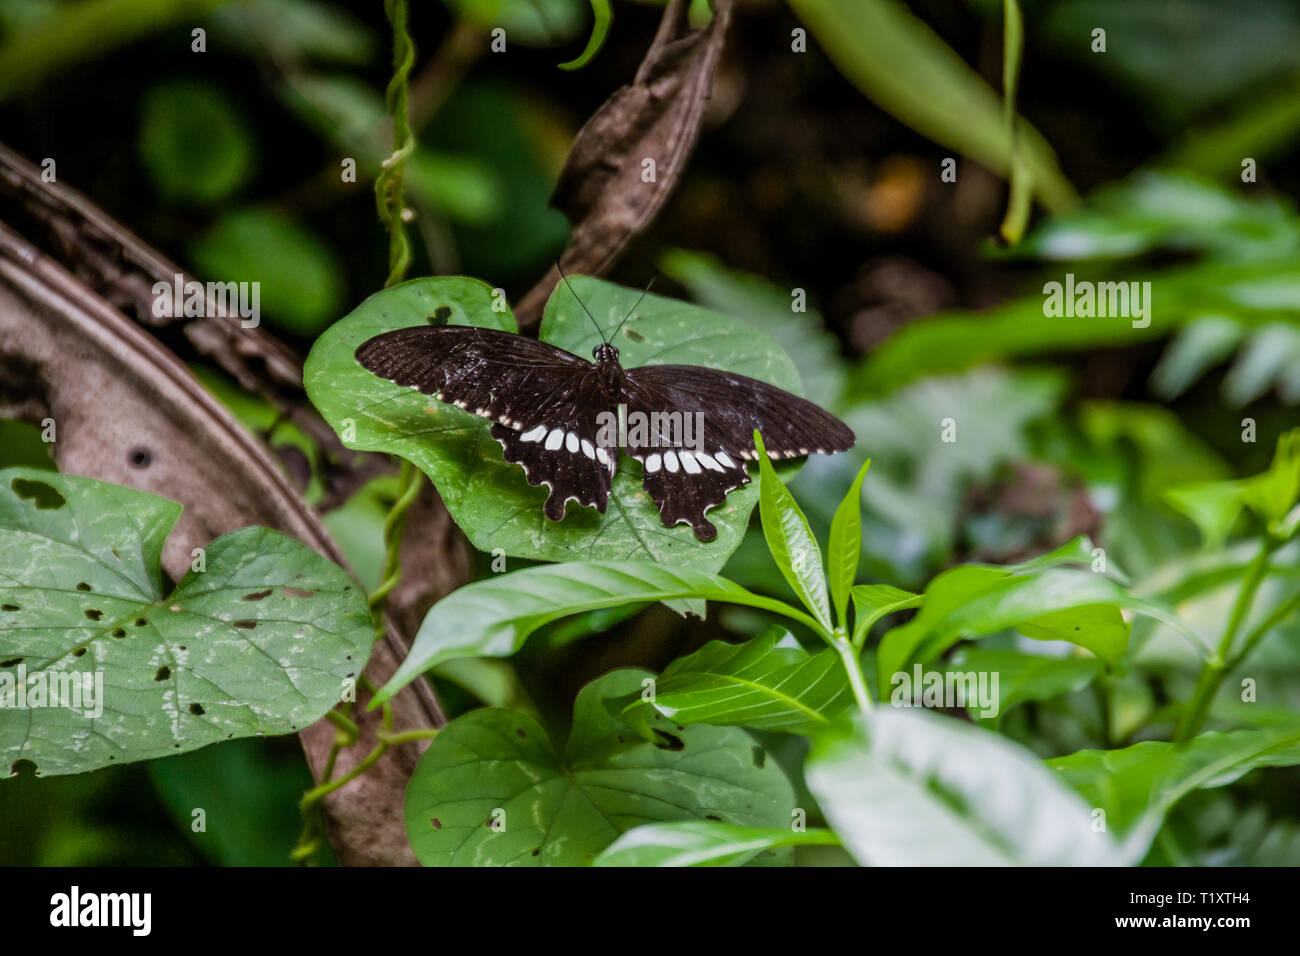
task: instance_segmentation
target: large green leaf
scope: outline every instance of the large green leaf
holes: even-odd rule
[[[655,681],[653,697],[637,693],[608,701],[613,713],[622,721],[639,728],[648,739],[654,739],[656,716],[685,726],[700,723],[809,734],[828,727],[833,720],[852,706],[853,698],[836,653],[829,648],[811,656],[782,628],[774,628],[740,646],[713,640],[694,653],[672,662]]]
[[[698,598],[731,602],[783,614],[816,630],[818,624],[801,611],[782,602],[753,593],[721,577],[697,571],[680,570],[649,562],[575,562],[533,567],[468,584],[435,604],[423,621],[408,655],[392,678],[375,697],[376,703],[386,700],[423,671],[445,661],[465,656],[508,656],[518,651],[531,633],[550,621],[596,609],[646,601]]]
[[[1294,720],[1288,725],[1265,728],[1203,733],[1182,745],[1161,741],[1147,741],[1119,750],[1086,750],[1048,761],[1060,778],[1080,792],[1094,807],[1105,810],[1107,827],[1127,840],[1136,858],[1143,856],[1170,807],[1193,790],[1224,786],[1259,767],[1286,767],[1300,764],[1300,723]]]
[[[342,570],[290,538],[265,528],[246,528],[221,537],[205,548],[205,571],[192,571],[167,595],[159,564],[163,545],[181,507],[150,494],[86,479],[18,468],[0,471],[0,701],[0,753],[6,766],[26,758],[43,774],[72,773],[185,751],[233,737],[291,732],[314,722],[336,703],[368,659],[373,635],[365,594]],[[93,707],[33,706],[33,687],[74,678],[102,683],[102,696]],[[27,709],[17,710],[19,675],[26,673]]]
[[[433,480],[455,521],[478,549],[543,560],[638,559],[659,561],[683,568],[719,569],[740,541],[758,492],[754,485],[737,490],[708,515],[719,531],[715,541],[702,545],[687,526],[663,527],[656,507],[641,487],[641,469],[630,457],[621,459],[605,515],[574,505],[562,522],[547,522],[541,510],[548,490],[528,484],[520,467],[506,462],[485,420],[369,373],[354,360],[359,344],[386,330],[422,324],[444,314],[449,322],[515,331],[514,319],[487,285],[473,278],[417,279],[373,295],[319,338],[306,363],[305,381],[309,396],[350,448],[396,453],[414,462]],[[686,303],[647,295],[616,337],[624,368],[664,362],[722,367],[798,392],[797,378],[789,359],[770,338],[741,323]],[[546,306],[540,339],[587,358],[601,339],[581,306],[610,334],[641,296],[639,292],[585,277],[574,277],[571,284],[582,304],[561,284]]]
[[[690,821],[675,823],[645,824],[627,831],[597,856],[594,866],[684,867],[689,866],[741,866],[761,853],[783,847],[803,845],[838,846],[840,842],[832,832],[822,829],[795,831],[791,829],[741,827],[710,821]]]
[[[1046,700],[1081,689],[1091,683],[1102,672],[1102,663],[1097,658],[1072,655],[1067,657],[1048,657],[1015,651],[971,647],[960,650],[944,667],[945,672],[998,674],[997,716],[1001,716],[1017,704],[1028,701]],[[978,714],[978,709],[972,706],[972,711]]]
[[[1108,834],[1094,831],[1088,806],[1025,748],[972,725],[923,711],[879,707],[865,727],[860,721],[852,735],[827,737],[816,744],[807,764],[808,785],[845,847],[864,865],[980,866],[993,865],[1121,865],[1126,860]]]
[[[767,828],[790,826],[794,795],[782,771],[745,732],[735,728],[690,727],[677,731],[674,745],[660,747],[642,740],[608,714],[602,698],[634,692],[648,675],[640,670],[613,671],[582,689],[575,703],[573,730],[562,753],[539,723],[520,712],[495,708],[473,711],[449,723],[433,741],[414,772],[406,793],[406,831],[417,857],[427,865],[587,865],[622,832],[643,823],[712,819],[737,826]]]

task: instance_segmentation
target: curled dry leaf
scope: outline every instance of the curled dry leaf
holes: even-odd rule
[[[622,254],[630,242],[654,219],[678,182],[697,141],[704,110],[731,18],[733,0],[714,0],[714,17],[707,27],[696,31],[688,29],[686,0],[671,0],[651,45],[632,83],[618,89],[589,119],[577,135],[551,201],[573,223],[570,241],[559,261],[566,272],[602,276]],[[543,307],[560,276],[553,267],[514,309],[521,329],[539,323]]]

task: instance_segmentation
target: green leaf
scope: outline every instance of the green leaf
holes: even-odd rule
[[[578,36],[583,24],[583,0],[443,0],[458,16],[485,32],[498,27],[504,29],[509,40],[528,46],[551,46],[567,42]]]
[[[719,576],[647,562],[610,562],[578,562],[537,566],[471,583],[448,595],[432,607],[422,623],[406,659],[374,699],[375,704],[382,703],[425,670],[447,660],[470,656],[505,657],[517,652],[532,632],[552,621],[582,612],[631,603],[693,597],[740,604],[784,615],[815,629],[818,625],[803,612],[787,604],[751,592]]]
[[[1064,640],[1089,650],[1112,666],[1125,653],[1130,629],[1120,612],[1128,608],[1166,623],[1194,639],[1195,635],[1174,614],[1158,604],[1132,596],[1112,580],[1099,573],[1045,564],[1072,558],[1046,556],[1018,569],[976,564],[959,566],[936,577],[925,591],[920,611],[911,621],[890,631],[881,641],[877,660],[879,687],[890,686],[893,674],[902,670],[911,659],[925,663],[959,640],[986,636],[1013,627],[1026,636],[1038,640]]]
[[[959,721],[918,710],[879,707],[868,723],[858,722],[852,735],[826,737],[815,744],[806,768],[808,784],[831,825],[852,855],[863,865],[976,866],[1000,865],[1063,866],[1123,865],[1125,858],[1106,832],[1094,832],[1088,805],[1060,781],[1028,750],[990,732]]]
[[[222,90],[208,82],[196,80],[169,80],[152,87],[144,96],[138,151],[153,183],[164,198],[206,204],[226,198],[248,180],[254,161],[254,145],[248,134],[249,124]]]
[[[761,435],[755,430],[754,439],[760,470],[760,510],[764,535],[773,559],[792,589],[821,625],[820,631],[825,635],[833,629],[821,553],[805,516],[792,495],[777,476],[766,452]]]
[[[776,828],[789,825],[795,797],[780,767],[745,732],[735,728],[691,727],[678,731],[672,749],[641,741],[607,713],[602,699],[635,691],[646,673],[619,669],[584,687],[575,701],[573,731],[562,753],[542,726],[525,714],[496,708],[473,711],[449,723],[432,742],[414,772],[406,793],[406,828],[413,850],[424,865],[587,865],[621,833],[640,824],[710,819],[741,827]]]
[[[365,595],[343,571],[292,539],[266,528],[246,528],[221,537],[205,548],[205,571],[191,571],[168,596],[163,587],[159,556],[181,506],[142,492],[72,476],[18,468],[0,471],[0,716],[0,749],[5,767],[27,758],[44,774],[72,773],[191,750],[226,738],[292,732],[311,724],[339,701],[349,679],[359,674],[369,655],[373,633]],[[34,706],[34,688],[75,677],[103,691],[86,707]],[[27,711],[17,712],[19,676],[26,673]]]
[[[1300,500],[1300,427],[1281,435],[1278,440],[1274,457],[1267,471],[1243,482],[1242,494],[1244,503],[1271,524],[1280,523]]]
[[[817,829],[797,832],[790,829],[742,827],[709,821],[689,821],[676,823],[646,824],[627,831],[596,857],[593,866],[643,867],[742,866],[762,852],[784,847],[804,845],[838,846],[839,839],[829,830]]]
[[[792,0],[791,8],[808,27],[843,74],[880,107],[925,136],[957,150],[1004,177],[1011,173],[1012,145],[1003,119],[1001,98],[941,38],[897,0]],[[1060,170],[1049,144],[1022,118],[1017,117],[1017,146],[1036,193],[1050,208],[1071,203],[1075,192]]]
[[[829,586],[836,612],[836,624],[842,628],[847,628],[847,610],[850,596],[856,577],[861,548],[861,486],[872,461],[868,457],[836,511],[832,521],[828,540],[827,557]]]
[[[646,739],[658,741],[656,721],[662,718],[681,725],[706,724],[808,734],[824,729],[853,705],[853,697],[835,651],[828,649],[811,656],[783,628],[775,627],[740,646],[713,640],[694,653],[672,662],[655,681],[653,697],[639,692],[606,702],[617,719],[638,729]]]
[[[1165,500],[1196,524],[1202,536],[1206,549],[1213,551],[1223,547],[1244,506],[1241,481],[1229,480],[1196,483],[1168,489],[1164,493]]]
[[[642,488],[640,467],[625,456],[614,479],[606,514],[574,505],[562,522],[549,522],[541,512],[548,489],[528,485],[521,468],[506,461],[485,420],[369,373],[354,360],[359,344],[386,330],[426,323],[443,309],[450,310],[450,323],[516,331],[509,311],[495,311],[493,289],[479,280],[458,277],[414,280],[373,295],[319,338],[306,363],[305,382],[310,398],[350,448],[398,454],[416,464],[433,480],[455,522],[481,551],[501,549],[511,556],[547,560],[639,558],[712,571],[719,570],[741,539],[758,492],[756,485],[738,489],[708,515],[719,531],[715,541],[702,545],[687,526],[663,527],[657,508]],[[721,367],[797,392],[799,386],[790,361],[770,339],[743,324],[688,304],[648,295],[616,337],[624,367],[663,362]],[[540,339],[587,358],[601,338],[578,302],[562,284],[547,304]],[[604,329],[612,331],[635,304],[641,293],[586,277],[571,277],[572,287]]]
[[[1256,768],[1300,765],[1300,726],[1293,720],[1289,726],[1204,733],[1182,745],[1161,741],[1147,741],[1119,750],[1087,750],[1047,761],[1064,782],[1077,789],[1092,806],[1105,810],[1107,827],[1123,837],[1130,845],[1135,858],[1141,858],[1159,829],[1166,813],[1177,801],[1194,790],[1224,786]]]
[[[1047,700],[1082,689],[1087,686],[1102,673],[1102,662],[1095,658],[1078,656],[1060,657],[1046,657],[1013,651],[971,647],[962,649],[944,668],[944,672],[998,674],[997,716],[1001,716],[1017,704],[1029,701]]]
[[[343,267],[332,249],[300,224],[276,210],[249,208],[230,212],[191,246],[191,256],[206,281],[259,282],[260,309],[269,325],[306,337],[319,332],[341,305],[344,296]]]
[[[598,53],[604,42],[612,22],[613,12],[610,0],[590,0],[593,13],[593,30],[585,49],[574,59],[558,65],[560,69],[572,71],[585,66]]]
[[[888,585],[858,585],[851,589],[855,613],[853,643],[855,647],[861,648],[872,626],[884,617],[895,612],[920,606],[922,596]]]

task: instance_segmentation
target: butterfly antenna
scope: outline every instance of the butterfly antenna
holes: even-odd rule
[[[615,338],[618,332],[633,314],[649,292],[657,275],[652,276],[647,285],[636,302],[616,328],[610,337],[611,341]]]
[[[570,293],[583,309],[596,328],[598,333],[605,344],[609,341],[605,336],[599,325],[585,305],[579,298],[573,289],[559,262],[557,260],[556,267]]]

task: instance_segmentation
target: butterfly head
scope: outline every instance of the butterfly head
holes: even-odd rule
[[[596,346],[593,350],[593,360],[599,365],[606,365],[611,363],[618,364],[619,353],[616,347],[607,343],[603,343]]]

